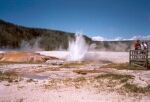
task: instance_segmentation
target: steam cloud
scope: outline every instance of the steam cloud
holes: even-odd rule
[[[75,40],[72,40],[69,42],[69,46],[68,51],[69,51],[69,55],[67,59],[67,60],[72,61],[80,61],[84,59],[86,52],[87,54],[88,48],[90,46],[87,45],[85,40],[83,36],[79,33],[76,33],[75,38]]]
[[[20,50],[29,51],[42,51],[44,49],[40,48],[39,44],[41,39],[42,38],[35,38],[37,39],[33,39],[29,41],[27,41],[23,40],[21,43]]]
[[[137,35],[139,36],[134,36],[128,39],[123,38],[121,37],[117,37],[113,39],[111,39],[105,38],[101,36],[98,36],[92,37],[93,42],[94,41],[116,41],[129,40],[138,40],[136,39],[145,40],[150,40],[150,36],[145,36]]]

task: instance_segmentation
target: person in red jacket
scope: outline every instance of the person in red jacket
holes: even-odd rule
[[[137,40],[134,46],[135,48],[135,50],[140,50],[141,48],[140,40]]]

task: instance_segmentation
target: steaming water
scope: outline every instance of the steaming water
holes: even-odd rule
[[[87,54],[88,49],[88,45],[87,45],[85,40],[83,36],[80,34],[76,33],[75,38],[75,40],[70,41],[69,44],[69,49],[68,47],[69,54],[67,60],[70,61],[82,61],[84,59],[86,52]]]

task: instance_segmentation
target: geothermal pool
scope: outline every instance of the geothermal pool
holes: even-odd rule
[[[128,62],[129,58],[129,52],[120,52],[104,51],[88,51],[85,55],[85,56],[84,60],[88,60],[95,61],[102,60],[111,61],[117,63],[121,63]],[[56,57],[60,59],[65,59],[63,60],[67,59],[68,55],[69,57],[69,52],[67,51],[35,51],[36,53],[40,53],[41,55],[50,56]],[[0,53],[5,53],[5,51],[0,51]]]
[[[111,61],[117,63],[121,63],[128,62],[129,58],[129,53],[127,52],[119,52],[105,51],[88,51],[85,55],[84,60],[88,60],[95,61],[102,60]],[[69,55],[69,52],[67,51],[38,51],[35,53],[40,53],[41,55],[52,56],[62,59],[66,59]]]
[[[86,61],[99,61],[101,60],[106,61],[110,61],[116,63],[124,63],[129,61],[129,52],[120,52],[104,51],[87,51],[89,52],[85,53],[83,60]],[[69,55],[69,51],[35,51],[35,53],[40,53],[41,55],[50,56],[65,60],[67,59]],[[4,53],[8,51],[0,51],[0,53]]]
[[[88,50],[90,49],[90,45],[87,44],[84,38],[81,33],[76,33],[74,41],[73,39],[69,41],[69,46],[67,51],[37,51],[37,53],[39,53],[43,55],[57,57],[57,58],[62,59],[69,61],[98,61],[100,60],[114,62],[119,63],[128,62],[128,52],[112,52],[108,51],[110,52],[102,51],[95,51],[97,50],[92,51]]]

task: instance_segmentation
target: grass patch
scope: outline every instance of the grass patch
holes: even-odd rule
[[[72,80],[75,82],[82,82],[86,81],[86,78],[84,77],[79,77]]]
[[[106,60],[98,60],[102,63],[106,63],[104,64],[109,63],[114,63],[112,61]]]
[[[128,91],[138,93],[145,93],[150,92],[150,85],[149,85],[146,87],[139,87],[135,85],[127,83],[124,85],[124,88]]]
[[[33,82],[35,81],[32,79],[28,79],[27,82],[30,82],[28,83]]]
[[[73,70],[74,73],[85,75],[87,74],[87,71],[79,70]]]
[[[0,81],[4,81],[13,82],[18,82],[18,79],[19,77],[17,73],[12,71],[8,72],[4,72],[4,73],[0,71]]]
[[[136,66],[129,66],[129,63],[112,63],[102,66],[102,68],[113,68],[121,70],[123,69],[134,70],[142,70],[144,69]]]
[[[100,75],[94,78],[97,79],[109,79],[109,83],[107,83],[110,87],[112,83],[112,87],[115,87],[117,83],[116,82],[113,86],[113,81],[115,80],[120,83],[117,84],[121,83],[124,83],[122,87],[120,88],[122,89],[126,89],[124,90],[128,92],[141,93],[149,93],[150,91],[150,85],[149,85],[146,87],[138,87],[137,85],[131,84],[127,82],[129,79],[133,79],[133,76],[129,75],[125,75],[111,74],[102,74],[104,75]],[[106,83],[105,84],[107,87]]]
[[[133,78],[134,77],[130,75],[126,75],[112,74],[104,74],[100,75],[94,78],[97,79],[108,78],[112,80],[118,80],[122,83],[129,81],[128,80]]]
[[[79,67],[84,65],[88,63],[85,62],[69,62],[71,63],[66,63],[61,66],[62,67],[68,68],[73,67]]]
[[[85,75],[88,73],[100,73],[102,71],[98,70],[73,70],[74,73]]]

